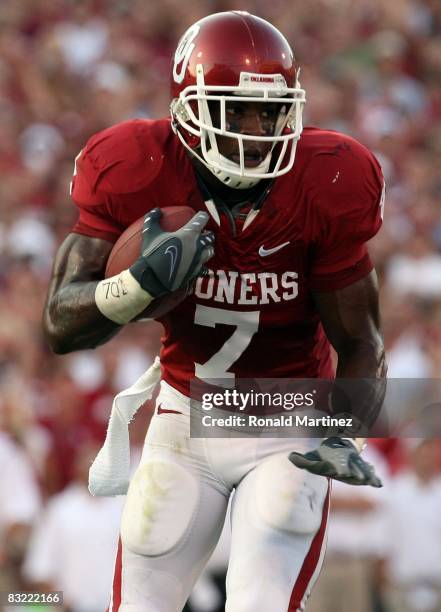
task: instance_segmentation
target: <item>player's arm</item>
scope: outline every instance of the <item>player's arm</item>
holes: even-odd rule
[[[371,271],[368,275],[356,282],[339,290],[327,292],[315,292],[313,295],[317,310],[326,334],[338,356],[337,371],[337,378],[360,378],[385,379],[387,370],[383,339],[380,322],[377,279],[375,271]],[[383,398],[380,394],[374,408],[381,407]]]
[[[62,354],[81,349],[93,348],[105,342],[118,332],[121,326],[104,316],[96,305],[95,294],[98,283],[104,276],[105,266],[113,244],[105,240],[72,233],[62,243],[56,256],[43,315],[43,330],[50,346],[55,353]]]
[[[111,338],[121,326],[131,321],[147,307],[153,299],[175,291],[193,282],[200,273],[204,264],[213,254],[214,233],[203,231],[208,219],[208,213],[199,212],[185,225],[174,232],[166,232],[161,229],[159,221],[162,212],[157,207],[144,216],[140,256],[134,264],[114,277],[104,279],[105,266],[113,244],[105,240],[72,234],[64,242],[57,255],[44,312],[43,327],[51,348],[57,353],[65,353],[80,349],[93,348]],[[169,253],[171,249],[173,255],[171,268]]]
[[[379,309],[378,288],[376,273],[373,269],[366,277],[344,288],[331,292],[314,292],[314,299],[326,334],[338,356],[336,379],[354,379],[354,383],[344,385],[344,395],[342,406],[337,383],[335,395],[332,399],[334,412],[349,412],[354,418],[355,423],[361,423],[361,430],[367,431],[374,425],[382,406],[386,389],[386,377],[387,369]],[[362,450],[363,438],[355,439],[358,451]]]
[[[314,299],[325,331],[338,356],[337,378],[355,378],[353,389],[346,387],[346,398],[350,404],[349,410],[366,428],[374,423],[382,406],[386,387],[385,382],[387,370],[384,347],[380,324],[377,281],[374,270],[364,278],[344,288],[329,292],[314,292]],[[290,460],[297,466],[317,474],[332,477],[351,484],[368,484],[374,486],[381,486],[381,482],[375,474],[374,469],[359,455],[364,439],[357,438],[352,439],[333,437],[326,439],[317,450],[305,454],[291,453]],[[338,412],[338,405],[332,407]]]

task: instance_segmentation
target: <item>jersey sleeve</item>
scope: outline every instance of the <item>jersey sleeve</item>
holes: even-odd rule
[[[149,141],[145,126],[135,120],[122,123],[102,131],[91,138],[76,159],[74,173],[71,185],[71,196],[79,211],[78,219],[72,230],[74,232],[115,242],[126,227],[123,221],[124,215],[121,207],[126,200],[127,195],[141,190],[154,180],[159,171],[158,155],[147,156],[145,150]]]
[[[110,241],[115,242],[121,233],[122,229],[112,213],[112,206],[111,199],[108,194],[96,188],[96,179],[93,175],[90,160],[86,149],[81,152],[79,157],[76,162],[76,170],[72,180],[71,189],[71,196],[78,208],[78,218],[72,230],[73,232]]]
[[[331,291],[343,288],[366,276],[374,268],[365,245],[381,228],[385,193],[385,187],[380,165],[372,153],[358,142],[349,139],[341,142],[333,149],[315,157],[309,170],[313,174],[308,182],[311,186],[309,194],[309,205],[313,207],[315,232],[313,254],[310,270],[310,289],[317,291]]]

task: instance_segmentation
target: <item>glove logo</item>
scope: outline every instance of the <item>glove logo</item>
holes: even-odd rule
[[[170,256],[170,269],[169,276],[168,280],[170,281],[172,279],[175,269],[178,257],[178,249],[176,245],[169,245],[165,250],[164,252]]]

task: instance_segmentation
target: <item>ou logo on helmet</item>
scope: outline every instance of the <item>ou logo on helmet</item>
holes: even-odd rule
[[[187,31],[183,36],[177,48],[174,56],[173,77],[175,82],[179,84],[183,81],[188,64],[192,53],[195,47],[194,41],[198,34],[200,29],[200,25],[194,24]]]

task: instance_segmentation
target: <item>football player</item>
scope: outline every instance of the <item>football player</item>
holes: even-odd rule
[[[60,354],[105,343],[154,299],[186,285],[193,288],[189,296],[160,320],[164,327],[161,354],[161,389],[140,465],[130,485],[124,512],[112,603],[112,611],[176,612],[182,609],[194,583],[217,542],[232,491],[232,545],[227,580],[227,612],[281,612],[302,610],[323,561],[330,476],[352,484],[381,485],[373,470],[360,455],[363,440],[332,437],[312,447],[288,438],[203,439],[189,437],[190,380],[253,378],[333,378],[330,344],[338,355],[337,377],[384,379],[386,368],[379,318],[377,280],[365,244],[380,229],[385,187],[379,164],[372,153],[354,139],[336,132],[301,127],[305,98],[291,48],[281,33],[266,21],[244,12],[232,11],[209,16],[192,25],[181,38],[173,58],[171,74],[171,120],[129,120],[93,136],[77,158],[71,196],[79,209],[79,220],[58,251],[45,309],[44,329],[54,351]],[[110,296],[102,281],[109,252],[124,229],[145,214],[142,251],[138,260],[114,279],[125,290]],[[160,208],[187,204],[196,210],[193,219],[179,231],[164,233],[159,226]],[[383,398],[381,392],[366,395],[365,412],[376,414]],[[176,256],[170,270],[170,246]]]

